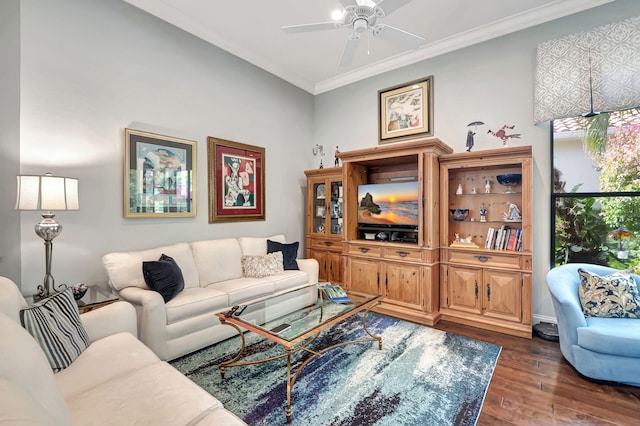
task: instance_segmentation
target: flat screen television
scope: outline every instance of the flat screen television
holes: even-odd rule
[[[419,204],[418,181],[412,181],[410,182],[399,182],[376,184],[366,184],[358,186],[358,223],[387,226],[418,227]]]

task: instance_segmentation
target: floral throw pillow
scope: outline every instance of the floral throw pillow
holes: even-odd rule
[[[241,263],[242,263],[243,275],[246,277],[259,278],[276,275],[284,273],[283,260],[283,253],[280,251],[261,256],[242,256]]]
[[[599,276],[583,269],[577,269],[580,277],[579,296],[582,307],[583,313],[586,317],[621,318],[640,318],[640,293],[636,283],[632,275],[624,271],[616,272],[606,276]]]

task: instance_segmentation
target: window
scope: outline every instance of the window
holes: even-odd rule
[[[640,269],[640,252],[639,248],[640,232],[640,108],[596,114],[590,117],[580,117],[553,121],[552,150],[552,244],[551,265],[555,266],[566,263],[581,262],[601,264],[621,269]]]

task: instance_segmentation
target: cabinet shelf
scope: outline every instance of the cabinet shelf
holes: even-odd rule
[[[510,196],[508,195],[521,196],[523,192],[496,192],[486,193],[482,192],[482,193],[478,192],[480,193],[472,194],[473,193],[465,194],[455,194],[456,197],[481,197],[483,196],[488,197],[492,197],[498,195],[505,195]]]
[[[440,158],[440,207],[441,274],[440,279],[440,312],[443,319],[529,338],[531,337],[531,284],[532,280],[531,261],[532,222],[531,208],[532,164],[531,147],[527,146],[447,155]],[[507,187],[496,184],[498,174],[520,173],[523,179],[508,192],[499,191]],[[449,210],[454,208],[469,209],[469,215],[463,222],[451,219]],[[511,204],[515,205],[521,217],[522,221],[504,220],[504,215],[513,213]],[[457,237],[464,241],[468,238],[479,247],[466,247],[462,244],[451,246]],[[492,182],[490,194],[483,191],[486,180]],[[477,220],[482,209],[486,211],[486,221]],[[467,193],[455,194],[460,186]],[[477,193],[470,193],[471,188],[476,188]]]

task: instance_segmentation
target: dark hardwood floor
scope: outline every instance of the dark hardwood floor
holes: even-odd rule
[[[442,321],[434,328],[503,346],[477,425],[479,426],[492,425],[622,425],[627,426],[640,425],[640,387],[635,387],[606,382],[594,381],[581,376],[561,355],[559,344],[536,337],[529,340],[448,322]]]

